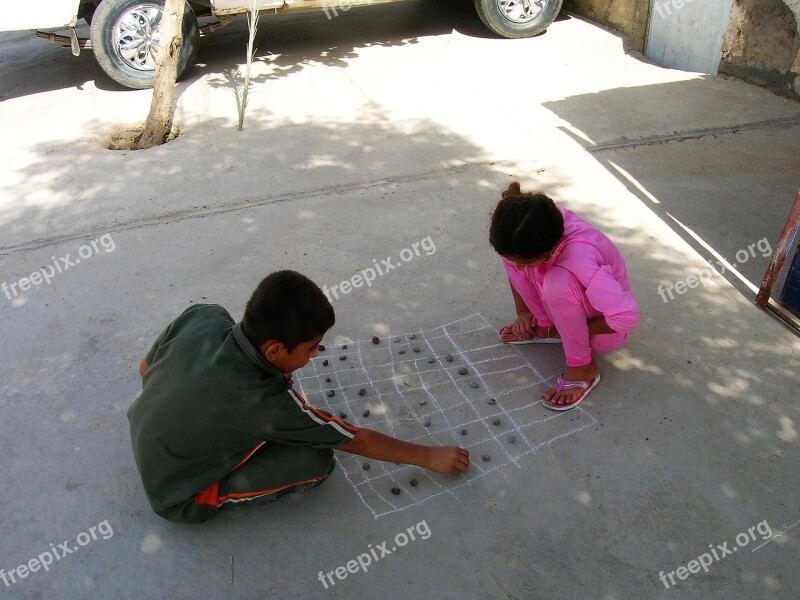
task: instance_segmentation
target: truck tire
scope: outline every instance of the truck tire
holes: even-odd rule
[[[91,34],[92,47],[97,61],[105,73],[115,81],[128,88],[141,89],[152,87],[155,73],[155,63],[159,45],[159,27],[165,0],[103,0],[92,15]],[[182,41],[178,62],[178,77],[193,63],[199,47],[199,30],[197,18],[186,1],[182,25]]]
[[[545,31],[556,18],[561,8],[563,0],[475,0],[476,9],[480,18],[488,28],[500,36],[508,38],[522,38],[535,36]]]

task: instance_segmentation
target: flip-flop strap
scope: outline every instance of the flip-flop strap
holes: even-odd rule
[[[547,334],[544,336],[537,336],[535,335],[532,337],[524,339],[524,340],[520,339],[520,341],[526,341],[540,339],[556,339],[551,337],[550,333],[554,325],[550,325],[547,330]],[[497,332],[501,335],[511,332],[512,328],[509,326],[504,326]]]
[[[586,390],[590,387],[591,383],[590,381],[567,381],[559,377],[557,384],[557,391],[571,390],[576,389]]]

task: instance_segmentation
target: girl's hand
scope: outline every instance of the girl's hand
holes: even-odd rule
[[[512,333],[519,339],[528,339],[536,336],[536,320],[533,314],[529,311],[519,312],[517,318],[511,326]]]

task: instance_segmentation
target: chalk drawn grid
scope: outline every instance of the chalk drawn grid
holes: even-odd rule
[[[469,449],[471,464],[467,472],[457,475],[441,475],[415,466],[377,461],[345,453],[336,454],[346,478],[375,519],[420,504],[443,493],[458,499],[455,491],[488,474],[512,466],[520,468],[520,460],[547,445],[594,425],[597,420],[581,406],[561,413],[544,408],[540,398],[558,375],[542,376],[528,358],[536,353],[500,343],[495,329],[482,315],[474,314],[438,328],[381,338],[376,346],[371,339],[329,347],[296,375],[296,386],[312,405],[344,418],[351,424],[376,430],[400,439],[428,445],[458,445]],[[390,493],[395,486],[402,491],[398,496]],[[410,479],[416,479],[418,485],[411,487]],[[465,367],[467,375],[458,374]],[[336,394],[328,398],[330,389]]]

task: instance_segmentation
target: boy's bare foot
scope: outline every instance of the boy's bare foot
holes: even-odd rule
[[[556,341],[560,340],[560,336],[555,326],[545,327],[535,326],[533,329],[534,335],[526,334],[518,335],[513,331],[511,326],[507,326],[500,329],[498,333],[501,341],[504,343],[511,343],[530,342],[534,340],[540,340],[550,339]]]
[[[576,389],[557,391],[557,386],[553,385],[547,390],[543,397],[544,403],[561,406],[574,404],[584,394],[588,392],[586,390]],[[577,367],[571,367],[567,366],[561,377],[566,381],[591,381],[599,376],[599,368],[594,358],[590,363]]]

